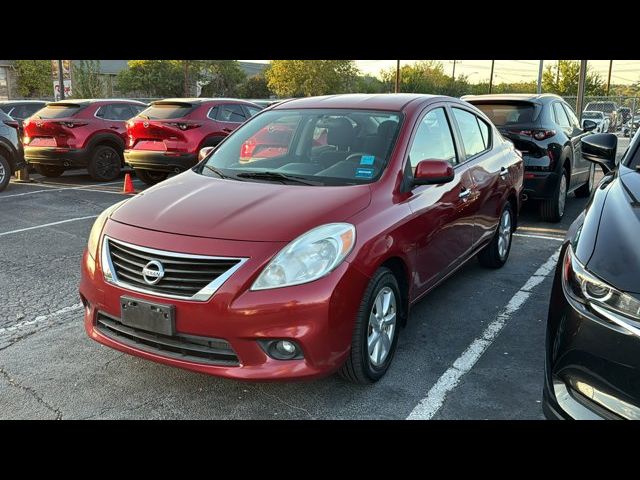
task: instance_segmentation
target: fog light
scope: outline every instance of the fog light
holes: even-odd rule
[[[259,340],[259,343],[267,355],[277,360],[282,360],[303,359],[303,352],[295,341],[281,339],[283,340]]]

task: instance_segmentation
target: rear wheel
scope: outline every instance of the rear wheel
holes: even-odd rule
[[[374,383],[383,377],[390,365],[394,355],[397,343],[400,313],[402,308],[400,291],[397,280],[390,270],[383,267],[378,270],[370,282],[365,292],[356,318],[349,357],[339,371],[340,376],[353,383],[364,384]]]
[[[590,166],[589,176],[587,182],[583,185],[574,191],[577,198],[581,198],[590,197],[593,188],[595,173],[595,165]]]
[[[149,186],[154,185],[160,182],[165,180],[168,176],[168,172],[157,171],[142,169],[134,169],[136,176],[142,181]]]
[[[48,165],[36,164],[35,167],[36,172],[46,177],[53,178],[59,177],[65,172],[65,167],[61,166],[53,165]]]
[[[540,205],[540,217],[545,221],[557,223],[562,219],[564,213],[567,195],[568,179],[568,175],[565,169],[557,185],[552,198],[542,201]]]
[[[120,176],[122,160],[120,155],[113,147],[106,145],[100,145],[94,148],[88,168],[89,174],[94,181],[109,181],[114,180]]]
[[[495,234],[492,240],[478,255],[478,261],[482,266],[490,268],[500,268],[506,263],[510,251],[513,229],[513,211],[510,203],[508,201],[501,214],[500,220]]]
[[[0,154],[0,191],[2,191],[6,188],[9,183],[11,174],[11,169],[10,165],[8,161],[4,155]]]

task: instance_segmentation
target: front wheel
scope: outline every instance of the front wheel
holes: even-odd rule
[[[168,172],[157,171],[142,169],[134,169],[136,176],[147,185],[151,186],[165,180],[168,176]]]
[[[378,270],[370,282],[365,292],[356,318],[349,357],[339,371],[341,377],[351,382],[359,384],[369,384],[377,381],[384,376],[390,365],[394,355],[398,338],[399,318],[402,307],[400,291],[397,280],[390,270],[383,267]]]
[[[119,177],[121,170],[122,160],[120,155],[117,150],[110,146],[106,145],[99,145],[94,149],[88,168],[89,175],[93,180],[102,182],[114,180]]]
[[[65,169],[63,166],[52,165],[48,165],[36,164],[35,167],[36,172],[46,177],[51,178],[55,178],[60,177],[64,173]]]
[[[9,183],[11,174],[11,170],[10,165],[7,159],[0,153],[0,192],[6,188]]]
[[[501,214],[497,229],[492,240],[478,255],[478,260],[481,265],[488,268],[500,268],[505,264],[508,258],[512,241],[513,226],[514,222],[513,215],[513,209],[508,201]]]

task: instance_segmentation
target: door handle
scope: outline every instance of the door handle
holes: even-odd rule
[[[459,194],[459,198],[463,199],[467,197],[471,194],[471,190],[470,189],[462,188]]]
[[[504,168],[506,167],[501,167],[500,174],[500,176],[504,179],[507,175],[508,173],[508,169]]]

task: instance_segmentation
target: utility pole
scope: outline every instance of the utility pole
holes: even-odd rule
[[[492,92],[492,85],[493,81],[494,69],[495,60],[492,60],[491,67],[490,77],[489,82],[489,94],[493,93]]]
[[[455,83],[455,74],[456,64],[456,60],[453,60],[453,65],[452,78]]]
[[[395,85],[395,93],[399,93],[400,91],[400,60],[397,60],[396,72]]]
[[[542,81],[543,69],[543,65],[544,61],[540,60],[538,76],[537,85],[537,93],[540,94],[542,93]]]
[[[58,60],[58,75],[60,94],[60,100],[65,100],[64,83],[63,60]]]
[[[560,73],[560,60],[557,61],[556,81],[556,85],[559,85]]]
[[[576,108],[576,113],[580,122],[582,121],[582,114],[584,97],[585,89],[586,78],[587,64],[587,60],[581,60],[580,62],[579,81],[577,93]]]
[[[608,77],[606,90],[606,94],[607,96],[609,95],[611,79],[612,71],[613,60],[610,60],[609,68],[608,73]]]
[[[183,63],[184,67],[184,95],[186,98],[190,97],[189,90],[189,70],[188,61],[184,59]]]

